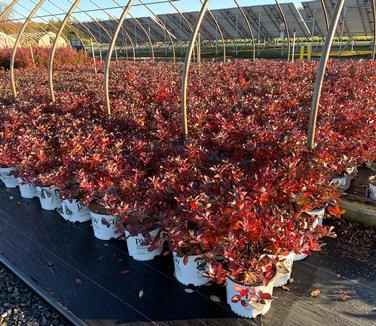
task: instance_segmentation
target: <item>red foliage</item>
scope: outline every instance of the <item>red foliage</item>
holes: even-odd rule
[[[207,63],[192,66],[189,93],[189,113],[190,139],[183,145],[180,134],[180,100],[181,66],[167,63],[136,63],[123,62],[113,64],[111,93],[114,117],[107,119],[103,111],[102,92],[103,74],[96,75],[85,66],[63,69],[56,76],[58,103],[50,104],[46,90],[38,81],[44,79],[42,70],[25,70],[19,79],[22,102],[15,103],[10,99],[5,72],[0,72],[1,129],[0,140],[0,165],[16,167],[20,174],[34,183],[59,187],[65,197],[78,199],[87,204],[93,201],[122,219],[131,233],[146,233],[158,226],[163,227],[171,249],[182,255],[203,254],[212,263],[209,274],[221,284],[228,277],[237,280],[269,281],[272,262],[262,260],[265,255],[275,256],[293,251],[297,253],[320,250],[322,236],[333,236],[332,229],[325,227],[313,228],[316,218],[304,213],[335,202],[339,191],[329,182],[347,169],[376,159],[376,79],[374,62],[331,62],[324,85],[317,131],[317,148],[311,152],[305,147],[310,104],[316,67],[315,63],[286,63],[260,60],[256,62]],[[328,210],[331,215],[340,213],[334,204]]]

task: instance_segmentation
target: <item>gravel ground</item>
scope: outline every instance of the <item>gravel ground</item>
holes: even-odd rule
[[[0,326],[11,326],[15,325],[20,326],[48,326],[52,325],[65,326],[69,326],[70,324],[64,320],[43,301],[37,296],[19,279],[12,273],[2,265],[0,263]]]

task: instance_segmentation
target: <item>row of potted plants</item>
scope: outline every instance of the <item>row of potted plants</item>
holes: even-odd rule
[[[114,109],[113,118],[106,118],[101,107],[100,92],[93,92],[101,83],[101,75],[96,77],[79,66],[81,87],[73,83],[74,73],[62,70],[60,83],[66,86],[56,104],[51,104],[43,92],[43,85],[26,86],[40,76],[36,70],[31,77],[26,69],[21,80],[25,84],[23,100],[17,103],[10,101],[5,93],[2,98],[0,146],[0,164],[4,167],[13,167],[24,182],[40,186],[39,195],[42,200],[59,194],[64,201],[58,210],[63,216],[80,211],[88,220],[90,213],[96,237],[105,239],[126,234],[137,246],[127,245],[133,257],[142,249],[147,260],[159,254],[164,242],[173,253],[177,279],[184,284],[202,285],[210,280],[227,285],[228,302],[238,315],[250,317],[265,313],[269,309],[274,285],[280,285],[288,280],[293,256],[298,259],[321,249],[323,236],[334,236],[331,228],[321,225],[323,213],[338,217],[341,211],[335,201],[340,190],[332,181],[347,170],[375,159],[375,80],[368,65],[375,63],[332,62],[329,69],[317,134],[318,146],[313,152],[306,149],[306,130],[315,64],[259,61],[254,64],[240,61],[228,63],[206,63],[193,67],[190,84],[190,139],[183,144],[180,137],[179,92],[181,66],[164,63],[114,63],[112,96]],[[348,83],[357,83],[359,90],[349,91]],[[342,110],[337,112],[339,102]]]
[[[187,285],[201,286],[213,281],[222,284],[226,283],[226,291],[229,304],[234,312],[243,317],[255,317],[260,314],[265,314],[270,308],[273,297],[273,288],[287,284],[290,279],[295,258],[303,259],[306,253],[296,256],[294,250],[277,256],[264,254],[257,258],[250,259],[256,252],[255,248],[247,248],[244,253],[238,251],[243,247],[242,240],[232,236],[227,244],[234,247],[238,253],[237,257],[225,258],[224,251],[221,256],[213,257],[212,253],[197,251],[201,254],[183,255],[177,251],[173,251],[173,258],[175,269],[175,276],[180,283]],[[7,188],[19,187],[22,197],[26,199],[39,198],[42,208],[46,210],[55,210],[66,220],[73,223],[82,223],[91,221],[94,233],[97,238],[103,240],[108,240],[112,238],[119,238],[125,232],[129,255],[136,260],[143,261],[151,260],[162,254],[165,238],[160,227],[144,234],[131,235],[123,224],[112,216],[105,214],[96,213],[95,210],[90,210],[77,200],[62,199],[59,192],[56,188],[36,187],[30,183],[25,183],[24,178],[15,178],[14,171],[8,172],[1,169],[1,178]],[[246,274],[234,281],[235,278],[228,278],[223,268],[223,261],[227,259],[228,268],[235,268],[240,257],[244,259],[243,263],[248,266]],[[322,222],[318,221],[322,216],[311,213],[315,220],[314,225],[321,229]],[[334,234],[325,233],[320,230],[314,230],[318,236],[334,236]],[[293,245],[296,249],[301,247]],[[258,230],[261,235],[263,230]],[[230,249],[232,253],[234,249]]]

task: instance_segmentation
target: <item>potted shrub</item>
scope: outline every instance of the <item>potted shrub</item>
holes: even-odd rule
[[[266,256],[263,256],[258,258],[248,258],[249,262],[247,269],[242,269],[242,273],[235,272],[230,276],[228,276],[226,286],[227,302],[230,306],[232,311],[238,315],[245,318],[255,318],[259,315],[265,315],[270,309],[273,298],[273,286],[274,288],[273,278],[275,274],[275,267],[272,259]]]
[[[61,205],[57,208],[57,212],[67,221],[73,223],[83,223],[91,220],[90,210],[84,205],[79,201],[75,199],[71,200],[67,199],[63,199]]]
[[[169,246],[173,254],[173,258],[176,278],[181,284],[188,285],[201,286],[209,282],[209,278],[205,276],[207,269],[207,260],[205,256],[211,251],[211,245],[214,245],[208,241],[211,237],[211,235],[205,232],[204,219],[198,222],[199,216],[196,221],[192,216],[185,216],[179,214],[179,215],[166,218],[163,221],[163,226],[167,233],[167,238],[169,242]]]
[[[1,108],[1,114],[0,118],[1,122],[0,137],[0,178],[7,188],[16,188],[18,185],[18,181],[16,175],[16,169],[17,171],[16,163],[18,162],[19,154],[17,148],[17,133],[24,121],[26,116],[21,110],[17,110],[11,106],[6,106]]]
[[[9,189],[16,188],[18,185],[18,181],[16,177],[15,176],[16,171],[15,168],[4,167],[0,167],[0,173],[1,179],[7,188],[11,188]]]
[[[343,192],[347,191],[350,187],[351,186],[351,182],[356,176],[357,172],[357,168],[355,166],[354,168],[346,169],[345,173],[343,173],[343,175],[339,177],[334,178],[331,182],[332,184],[337,186],[339,190],[340,190]]]
[[[94,234],[97,239],[104,240],[109,240],[113,238],[120,238],[123,232],[123,228],[120,220],[110,213],[108,208],[106,208],[94,202],[89,205],[90,213]]]
[[[173,258],[176,278],[181,284],[188,285],[201,286],[209,282],[209,278],[205,276],[207,269],[207,256],[215,251],[218,241],[220,240],[210,227],[209,221],[200,211],[199,206],[204,205],[197,197],[195,200],[190,199],[186,205],[181,204],[178,208],[169,215],[165,216],[162,221],[163,228],[166,230],[169,246],[173,254]]]
[[[58,208],[62,202],[62,200],[60,196],[58,188],[54,187],[50,188],[51,187],[42,187],[36,186],[38,197],[39,198],[42,209],[47,210],[54,210]]]
[[[38,194],[37,189],[35,185],[29,182],[24,178],[18,177],[19,188],[20,192],[22,198],[29,199],[31,199],[35,197],[38,197]]]
[[[13,139],[8,139],[0,143],[0,178],[3,182],[6,187],[11,189],[18,187],[18,181],[16,177],[16,169],[14,165],[16,158],[14,155],[14,148],[13,143],[14,143]]]
[[[128,252],[130,256],[139,261],[149,261],[162,254],[164,239],[162,230],[159,224],[159,220],[152,215],[144,208],[140,208],[135,210],[129,210],[123,219],[125,226],[125,236],[126,236]]]

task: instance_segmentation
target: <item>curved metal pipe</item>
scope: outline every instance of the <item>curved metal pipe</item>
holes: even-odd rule
[[[319,104],[324,76],[328,61],[331,47],[333,42],[335,32],[340,18],[341,12],[343,8],[345,0],[337,0],[337,1],[331,21],[321,57],[318,71],[313,94],[308,131],[308,136],[307,145],[308,149],[312,150],[315,145],[315,132],[316,128]]]
[[[149,42],[151,49],[151,54],[152,60],[154,63],[155,59],[155,53],[153,44],[151,38],[149,34],[142,24],[141,24],[137,18],[130,13],[129,14],[129,15],[136,23],[139,26],[146,36]]]
[[[125,35],[126,35],[128,40],[129,40],[132,50],[133,57],[133,61],[136,61],[136,48],[134,43],[128,32],[125,29],[124,31]]]
[[[105,27],[94,17],[86,12],[85,14],[95,23],[99,26],[109,38],[110,39],[111,39],[111,35]],[[115,52],[116,60],[118,60],[118,55],[116,45],[115,47]],[[68,0],[68,2],[72,4],[73,2],[74,1]],[[77,7],[78,9],[82,11],[81,8]],[[103,11],[100,7],[98,8]]]
[[[226,52],[226,48],[224,35],[220,26],[217,20],[210,10],[208,9],[207,8],[207,12],[213,21],[217,28],[219,33],[220,33],[223,49],[223,61],[226,62],[226,57],[227,59]],[[201,4],[203,4],[203,0],[200,0]]]
[[[38,43],[38,32],[33,29],[32,27],[28,26],[27,28],[32,31],[32,35],[27,35],[28,38],[26,39],[30,40],[30,39]],[[6,26],[6,23],[8,23],[12,25],[17,29],[18,29],[18,26],[12,22],[10,21],[8,22],[4,21],[4,28],[9,30],[12,33],[11,29]],[[27,17],[22,14],[13,8],[12,11],[14,12],[21,17],[26,19]],[[25,48],[26,47],[29,46],[28,42],[24,40],[23,39]],[[18,5],[28,10],[27,8],[18,3]],[[41,29],[47,33],[47,32],[42,26]],[[43,42],[46,47],[46,44],[43,40]],[[22,44],[20,41],[20,45],[22,46]]]
[[[133,0],[129,0],[120,18],[119,19],[118,24],[116,28],[109,47],[107,56],[105,64],[104,79],[105,102],[105,105],[108,115],[111,116],[111,107],[109,93],[109,73],[111,61],[112,53],[115,46],[116,40],[122,27],[128,13],[133,3]]]
[[[171,0],[168,0],[169,4],[177,11],[179,15],[184,21],[188,27],[191,33],[193,33],[193,28],[188,20],[183,14]],[[199,46],[198,42],[196,42],[197,52],[199,52]],[[195,49],[193,49],[193,54],[192,52],[193,59],[195,55]]]
[[[188,50],[186,56],[184,64],[182,80],[181,96],[182,98],[181,102],[182,124],[182,131],[183,139],[187,139],[189,134],[188,126],[187,113],[187,91],[189,72],[192,55],[195,43],[201,26],[207,10],[210,2],[210,0],[206,0],[203,4],[194,28]]]
[[[84,45],[83,41],[73,26],[72,26],[68,23],[67,22],[67,27],[72,31],[70,32],[74,33],[81,43],[83,45]],[[56,15],[52,13],[46,9],[42,7],[41,10],[42,10],[53,17],[58,21],[60,20],[57,15]],[[62,35],[62,39],[63,37],[69,45],[71,47],[70,41],[64,36],[66,35]],[[42,17],[39,18],[41,19],[48,24],[49,24],[49,21]],[[59,29],[52,24],[50,25],[58,32]],[[36,2],[32,0],[29,0],[31,3],[36,4]],[[85,52],[86,52],[85,46],[84,48]]]
[[[32,27],[29,26],[26,28],[30,29],[35,36],[29,36],[29,39],[33,39],[36,43],[38,47],[38,40],[39,42],[40,33],[39,33],[32,28]],[[18,11],[14,9],[13,8],[13,12],[14,12],[21,17],[26,19],[27,17],[22,14]],[[30,10],[28,8],[19,3],[18,4],[19,6],[26,10]],[[48,32],[44,27],[40,26],[39,26],[47,35],[48,33]],[[48,45],[44,42],[46,41],[42,40],[43,44],[47,47]],[[32,3],[35,5],[38,3]]]
[[[328,32],[329,28],[329,22],[328,13],[326,7],[325,2],[324,0],[320,0],[321,6],[324,14],[325,22],[326,29]]]
[[[253,31],[249,20],[246,14],[243,9],[240,5],[238,1],[236,0],[234,0],[243,17],[246,22],[248,28],[251,36],[253,52],[252,59],[254,62],[256,59],[256,45]]]
[[[124,33],[128,39],[131,45],[133,53],[133,61],[136,61],[136,49],[132,40],[130,36],[125,29],[125,28],[122,27],[122,29]],[[116,22],[116,20],[111,14],[110,15],[106,9],[103,9],[99,6],[92,0],[89,0],[93,5],[105,13],[108,17]],[[119,59],[117,53],[116,44],[115,46],[115,53],[116,61]],[[105,30],[111,41],[112,36]],[[119,5],[116,1],[112,1],[118,5]],[[98,22],[99,25],[102,26],[102,24]],[[101,28],[105,29],[104,27]]]
[[[1,14],[0,12],[0,21],[2,21],[4,17],[6,17],[16,4],[17,4],[18,0],[13,0],[4,10]]]
[[[5,21],[3,22],[4,26],[3,25],[4,30],[8,30],[9,31],[9,35],[12,35],[14,32],[11,28],[6,25],[8,24],[12,25],[15,29],[16,30],[20,29],[19,28],[19,26],[18,26],[11,21]],[[20,42],[21,47],[27,47],[28,45],[29,44],[22,39]],[[9,49],[10,48],[14,45],[9,45]],[[34,31],[32,28],[30,29]],[[0,23],[1,25],[1,21]]]
[[[284,13],[282,8],[278,0],[275,0],[277,6],[279,10],[279,11],[284,23],[287,37],[288,47],[288,53],[287,60],[290,61],[291,43],[289,29],[287,24],[287,20]]]
[[[17,37],[15,44],[13,48],[10,65],[10,72],[11,86],[12,94],[15,100],[17,97],[17,93],[15,77],[14,66],[16,55],[17,49],[23,34],[28,24],[34,15],[43,4],[46,0],[41,0],[33,9],[30,13],[23,25]]]
[[[72,19],[73,19],[88,32],[89,36],[93,38],[96,42],[98,47],[99,47],[100,57],[101,55],[101,48],[100,44],[97,40],[96,38],[90,30],[81,22],[74,17],[72,15]],[[52,0],[49,0],[49,4],[50,2],[53,6],[62,11],[65,13],[65,9],[62,8],[58,5]],[[84,45],[83,42],[82,44]]]
[[[175,64],[176,60],[176,52],[174,43],[172,37],[173,35],[175,39],[176,38],[167,28],[167,27],[161,19],[151,10],[147,4],[146,4],[141,0],[139,0],[139,3],[147,9],[155,18],[155,23],[163,29],[166,33],[171,43],[173,54],[173,61]]]
[[[371,6],[372,6],[373,22],[373,45],[372,56],[372,60],[375,60],[376,50],[376,0],[370,0],[372,1]]]
[[[130,12],[128,13],[131,18],[133,18],[136,23],[142,30],[145,34],[150,44],[151,50],[152,61],[156,60],[155,59],[155,56],[154,47],[152,43],[152,41],[149,34],[144,27],[135,16],[133,16]],[[126,33],[128,39],[133,47],[133,52],[134,62],[135,60],[135,47],[130,37],[129,33],[123,28],[124,33]],[[122,6],[118,1],[114,0],[112,1],[119,6]]]
[[[71,7],[64,18],[57,34],[52,48],[48,64],[49,82],[49,89],[52,103],[56,101],[55,97],[53,79],[53,67],[54,59],[58,43],[59,38],[60,38],[67,23],[74,10],[76,9],[80,1],[81,0],[76,0]]]

